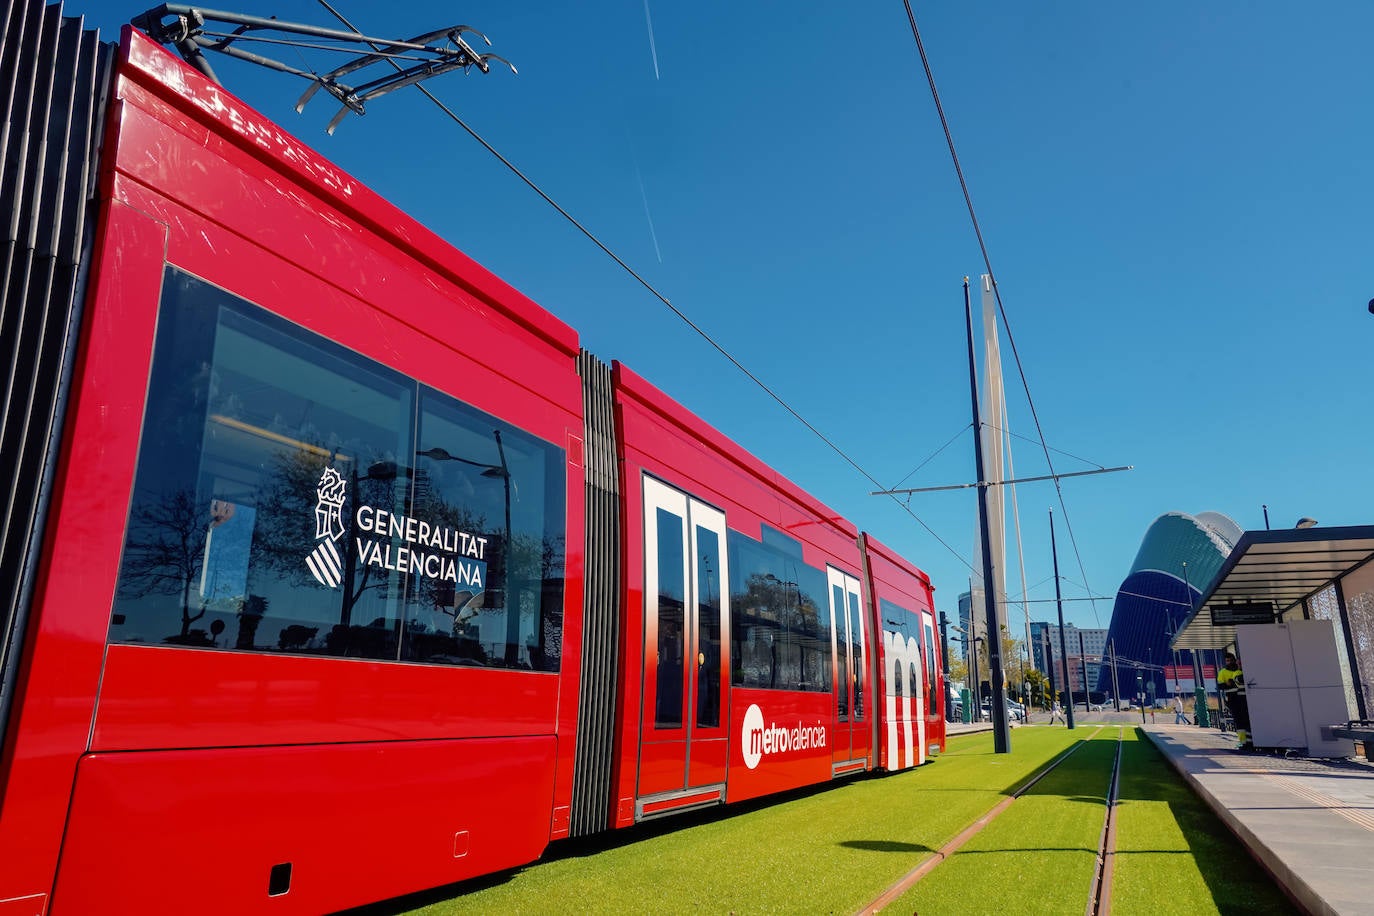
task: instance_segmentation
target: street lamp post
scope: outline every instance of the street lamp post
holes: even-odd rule
[[[1087,658],[1084,647],[1084,639],[1081,629],[1078,633],[1078,637],[1080,653],[1080,669],[1083,687],[1085,706],[1085,713],[1091,711],[1090,706],[1091,702],[1086,668]]]
[[[507,624],[505,661],[508,667],[515,667],[519,659],[519,609],[512,593],[512,556],[513,552],[512,535],[511,478],[507,462],[500,430],[492,430],[498,453],[498,465],[457,456],[438,446],[416,452],[417,455],[440,461],[454,461],[482,468],[481,476],[490,479],[501,479],[504,492],[504,543],[502,551],[503,578],[502,585]]]
[[[948,618],[945,612],[941,610],[939,619],[940,625],[940,633],[941,655],[943,669],[947,678],[949,669],[948,628]],[[944,689],[945,700],[944,704],[946,721],[953,721],[953,702],[950,696],[948,683],[945,682]]]
[[[969,630],[954,624],[948,624],[949,628],[955,630],[960,636],[965,665],[965,676],[969,683],[976,685],[976,641],[982,637],[971,636]],[[979,704],[976,689],[970,691],[966,689],[969,696],[961,698],[963,714],[961,720],[970,722],[975,721],[974,712]]]
[[[1059,631],[1059,636],[1065,695],[1066,727],[1070,729],[1075,728],[1071,684],[1069,677],[1068,661],[1063,614],[1061,589],[1057,558],[1053,512],[1051,507],[1049,514],[1052,552]]]
[[[1204,671],[1201,653],[1201,649],[1195,648],[1190,650],[1192,654],[1195,686],[1194,692],[1195,696],[1195,722],[1198,727],[1210,727],[1210,715],[1204,678]],[[1192,614],[1193,602],[1186,561],[1182,561],[1182,571],[1185,588],[1185,593],[1188,603],[1188,613]],[[1268,524],[1266,506],[1266,529]]]
[[[503,552],[503,588],[507,622],[506,659],[508,667],[516,667],[519,655],[519,631],[520,623],[519,602],[514,600],[512,589],[512,566],[513,552],[511,510],[511,481],[500,431],[495,429],[493,433],[498,450],[499,468],[494,467],[482,472],[487,477],[499,476],[503,483],[504,503],[505,540]]]
[[[985,640],[982,636],[976,635],[976,629],[969,640],[971,653],[968,657],[970,668],[970,678],[972,682],[972,707],[971,711],[975,721],[980,721],[982,700],[981,689],[981,675],[978,663],[978,643]]]
[[[1149,672],[1150,682],[1147,690],[1152,708],[1158,693],[1158,688],[1156,674],[1153,665],[1153,651],[1152,646],[1147,646],[1147,671]]]

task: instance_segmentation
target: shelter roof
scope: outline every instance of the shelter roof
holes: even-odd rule
[[[1210,584],[1204,588],[1199,603],[1186,618],[1172,644],[1175,649],[1222,648],[1235,640],[1235,625],[1224,622],[1228,613],[1239,612],[1247,605],[1271,604],[1276,619],[1296,610],[1301,613],[1301,603],[1374,558],[1374,526],[1245,531]]]

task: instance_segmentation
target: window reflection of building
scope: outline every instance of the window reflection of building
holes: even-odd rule
[[[831,690],[830,616],[825,600],[827,589],[825,573],[800,562],[800,545],[791,551],[730,532],[726,542],[730,554],[732,655],[736,660],[732,681],[739,686],[827,692]],[[774,532],[771,539],[780,544],[789,538]]]

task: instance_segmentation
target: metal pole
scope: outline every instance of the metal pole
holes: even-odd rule
[[[992,570],[992,559],[980,416],[970,299],[968,279],[964,279],[964,293],[975,450],[975,469],[978,482],[978,504],[987,630],[987,638],[992,696],[990,701],[994,735],[994,751],[999,754],[1010,753],[1010,732],[1005,698],[1001,651],[1000,630],[997,617],[995,586]]]
[[[1345,598],[1342,579],[1338,578],[1334,583],[1337,605],[1349,662],[1351,669],[1351,677],[1359,719],[1365,721],[1368,717],[1360,667],[1352,636]]]
[[[1146,724],[1145,709],[1144,705],[1145,697],[1145,693],[1141,669],[1137,666],[1137,697],[1139,701],[1142,720],[1142,725]]]
[[[1195,686],[1195,721],[1198,727],[1210,727],[1210,713],[1207,697],[1203,661],[1200,655],[1200,650],[1194,648],[1192,652]],[[1183,560],[1182,567],[1186,596],[1188,601],[1190,615],[1193,607],[1193,601],[1189,579],[1187,572],[1187,563]],[[1266,523],[1267,521],[1267,506],[1266,508]]]
[[[945,721],[953,721],[953,704],[950,696],[948,683],[947,679],[950,665],[947,633],[948,621],[946,613],[941,610],[940,617],[941,658],[946,679],[944,689],[945,703]]]
[[[512,592],[513,577],[512,572],[513,551],[511,509],[511,481],[500,431],[495,429],[493,433],[498,450],[500,469],[504,491],[504,507],[505,541],[502,554],[503,566],[503,597],[507,626],[506,662],[508,667],[517,667],[519,660],[519,647],[520,617],[519,604]]]
[[[965,671],[966,681],[972,681],[972,676],[971,667],[969,663],[969,645],[970,641],[968,631],[960,629],[961,647],[965,663]]]
[[[1270,531],[1270,524],[1269,517],[1267,509],[1267,504],[1262,504],[1262,507],[1265,524],[1265,529]]]
[[[1083,685],[1083,689],[1085,705],[1085,713],[1090,711],[1090,702],[1088,682],[1086,670],[1086,656],[1084,646],[1084,641],[1081,629],[1078,633],[1078,637],[1080,652],[1080,665]]]
[[[1114,646],[1114,639],[1109,642],[1109,651],[1111,663],[1113,694],[1114,708],[1116,712],[1120,712],[1120,698],[1118,677],[1117,662]]]
[[[1066,724],[1068,729],[1074,729],[1073,703],[1067,661],[1067,653],[1060,581],[1057,559],[1057,550],[1053,518],[1053,511],[1051,507],[1049,514],[1054,578],[1058,615],[1059,637],[1063,670],[1064,688],[1066,696]]]
[[[1055,675],[1055,667],[1053,663],[1052,642],[1047,629],[1042,632],[1043,648],[1050,693],[1050,707],[1057,696],[1058,690]]]

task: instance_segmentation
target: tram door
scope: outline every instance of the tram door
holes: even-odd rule
[[[716,803],[723,792],[728,751],[726,699],[728,695],[729,591],[724,513],[654,479],[644,477],[644,634],[644,672],[637,816],[645,817],[695,804]]]
[[[855,578],[832,567],[827,567],[836,675],[832,759],[833,773],[840,773],[863,768],[867,761],[871,747],[868,713],[868,671],[867,640],[861,608],[860,582]]]

